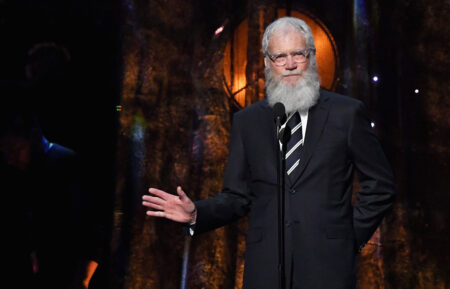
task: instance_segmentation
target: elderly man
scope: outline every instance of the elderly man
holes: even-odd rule
[[[373,234],[385,213],[391,208],[395,194],[395,185],[390,167],[378,141],[372,130],[363,105],[360,101],[320,89],[313,36],[305,22],[297,18],[285,17],[277,20],[267,27],[262,42],[265,64],[267,99],[256,103],[235,114],[233,121],[228,162],[225,173],[222,192],[206,200],[192,202],[179,186],[176,196],[154,188],[149,189],[150,195],[143,195],[143,205],[148,208],[147,215],[167,218],[178,222],[194,224],[193,228],[196,234],[217,228],[249,214],[249,220],[246,244],[244,282],[244,289],[269,289],[278,288],[277,213],[277,158],[280,146],[277,139],[272,107],[277,102],[284,103],[288,116],[284,125],[290,133],[285,156],[286,180],[285,256],[286,288],[309,289],[346,289],[355,288],[356,256]],[[358,203],[352,207],[353,174],[356,170],[361,189],[358,193]]]

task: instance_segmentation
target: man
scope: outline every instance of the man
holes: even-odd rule
[[[82,172],[87,169],[80,166],[79,156],[72,150],[56,143],[50,142],[44,137],[39,123],[29,103],[30,89],[15,83],[0,83],[0,92],[5,96],[4,111],[0,116],[0,176],[3,200],[6,205],[2,211],[2,220],[7,220],[2,226],[6,242],[4,263],[8,264],[6,272],[7,280],[14,284],[13,288],[46,288],[71,289],[88,288],[102,254],[103,230],[95,215],[95,209],[93,200]]]
[[[395,185],[390,167],[372,130],[362,103],[357,100],[319,89],[314,41],[310,28],[301,19],[286,17],[277,20],[268,26],[264,34],[262,43],[265,63],[267,100],[260,101],[234,115],[230,144],[229,158],[225,173],[222,192],[208,199],[193,203],[178,186],[176,196],[154,188],[149,189],[150,195],[143,196],[143,205],[149,208],[147,215],[166,218],[179,222],[195,224],[194,230],[196,234],[220,227],[249,213],[249,220],[246,244],[244,282],[244,289],[269,289],[278,288],[277,213],[277,156],[280,145],[276,137],[276,127],[271,106],[280,101],[285,105],[288,116],[285,126],[291,134],[287,144],[286,163],[286,201],[285,244],[286,288],[309,289],[346,289],[355,288],[356,256],[374,232],[387,210],[391,208],[395,193]],[[353,207],[351,203],[354,170],[358,175],[361,190],[358,194],[358,204]]]

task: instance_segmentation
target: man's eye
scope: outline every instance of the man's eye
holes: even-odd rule
[[[294,56],[304,56],[305,54],[301,51],[296,51],[298,52],[294,52],[293,55]]]
[[[277,59],[282,59],[286,58],[286,55],[285,54],[282,54],[278,55],[274,58]]]

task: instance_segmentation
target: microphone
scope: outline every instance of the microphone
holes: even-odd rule
[[[282,123],[286,120],[285,106],[280,102],[276,102],[273,107],[274,118],[276,121],[278,117],[279,119],[281,124]]]
[[[285,140],[287,133],[285,133],[285,129],[281,129],[282,123],[286,122],[286,114],[285,107],[282,103],[278,102],[273,105],[273,111],[276,124],[276,134],[277,138],[276,145],[279,148],[277,156],[277,188],[278,192],[277,196],[278,218],[278,270],[279,284],[278,288],[285,289],[286,285],[285,266],[285,211],[285,159],[286,151]]]
[[[283,124],[286,120],[285,106],[280,102],[278,102],[274,104],[273,109],[274,118],[277,124],[277,138],[284,143],[286,142],[285,137],[285,129],[280,129],[282,122]]]

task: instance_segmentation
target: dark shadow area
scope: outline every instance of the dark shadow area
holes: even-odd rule
[[[114,188],[114,177],[117,118],[116,105],[118,104],[120,84],[120,24],[119,1],[58,1],[48,0],[42,1],[20,0],[18,1],[0,1],[0,33],[2,37],[2,44],[0,48],[0,79],[3,84],[9,82],[19,82],[33,88],[32,98],[18,102],[30,107],[36,115],[42,128],[42,132],[49,141],[59,144],[76,152],[83,166],[83,172],[88,179],[89,194],[97,201],[94,210],[95,217],[101,221],[105,233],[101,246],[104,250],[99,266],[91,282],[91,288],[108,288],[110,226],[112,218],[112,203]],[[1,94],[2,102],[15,96]],[[60,200],[54,199],[52,205],[57,206]],[[53,217],[63,220],[65,216],[56,215]]]

